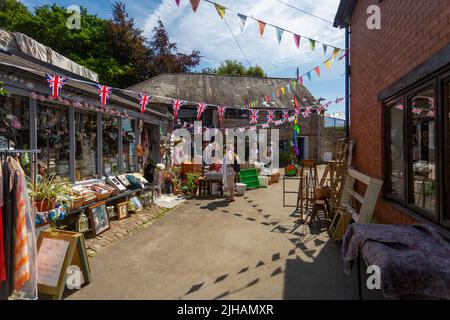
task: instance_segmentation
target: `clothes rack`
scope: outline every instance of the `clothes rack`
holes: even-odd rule
[[[32,205],[32,209],[33,219],[35,219],[36,215],[36,209],[34,204],[35,202],[35,191],[37,180],[37,156],[41,151],[38,149],[0,149],[0,155],[13,156],[11,155],[26,154],[31,154],[31,160],[32,164],[31,168],[32,190],[31,201]]]

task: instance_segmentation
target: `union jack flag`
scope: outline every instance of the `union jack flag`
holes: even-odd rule
[[[262,128],[265,129],[269,128],[269,124],[267,123],[263,124],[262,123]]]
[[[197,106],[197,120],[200,120],[201,118],[202,113],[204,112],[207,106],[207,104],[202,103],[198,103]]]
[[[344,98],[338,98],[340,97],[336,98],[335,103],[338,104],[344,100]]]
[[[412,112],[417,115],[421,115],[421,114],[423,110],[424,109],[420,108],[414,106],[412,109]]]
[[[311,112],[311,107],[306,107],[305,111],[302,113],[304,118],[308,118],[310,116]]]
[[[296,117],[292,116],[288,118],[289,123],[290,122],[293,122],[295,118]]]
[[[274,110],[269,110],[267,114],[267,119],[269,124],[274,122],[275,114]]]
[[[141,112],[144,113],[147,105],[152,99],[152,96],[150,95],[138,93],[139,99],[139,103],[141,108]]]
[[[174,115],[174,119],[177,120],[178,118],[178,112],[181,107],[184,103],[184,101],[179,99],[174,99],[172,100],[172,104]]]
[[[289,115],[288,111],[283,111],[283,121],[286,122],[288,120],[289,116]]]
[[[317,108],[317,112],[319,115],[323,113],[323,112],[327,110],[325,106],[324,105],[320,105],[320,103]]]
[[[46,72],[45,76],[50,88],[52,92],[52,96],[56,98],[57,97],[59,96],[60,91],[65,84],[66,84],[67,80],[65,77],[57,75],[51,75],[47,73]]]
[[[218,107],[218,111],[219,119],[220,127],[222,126],[222,122],[225,114],[226,108],[225,106],[218,106],[217,109]]]
[[[259,115],[259,110],[251,110],[251,119],[250,123],[253,124],[254,124],[258,123]]]
[[[105,107],[111,94],[112,90],[110,87],[103,85],[97,84],[96,87],[97,87],[97,91],[101,100],[101,102],[102,108],[106,108]]]

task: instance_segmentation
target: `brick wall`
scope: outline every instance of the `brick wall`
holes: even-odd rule
[[[435,53],[450,43],[450,0],[386,0],[381,2],[374,0],[359,0],[352,17],[351,26],[351,94],[350,137],[356,141],[353,164],[356,169],[375,178],[384,179],[383,172],[383,113],[382,104],[378,101],[377,96],[380,92],[420,64],[426,61]],[[380,199],[375,214],[377,220],[383,223],[410,223],[411,219]],[[368,15],[366,11],[368,6],[374,4],[381,8],[381,30],[369,30],[366,25]]]

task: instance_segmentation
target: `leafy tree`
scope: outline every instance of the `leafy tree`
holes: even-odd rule
[[[264,70],[259,66],[252,66],[247,68],[240,62],[236,60],[226,60],[221,62],[220,66],[216,69],[205,69],[205,71],[211,71],[216,74],[223,75],[238,75],[247,76],[266,77]]]
[[[150,46],[153,51],[152,63],[159,73],[179,73],[188,72],[200,63],[201,56],[199,51],[193,50],[191,54],[188,55],[177,52],[177,44],[170,42],[168,34],[161,20],[158,20],[158,26],[154,28],[154,35],[153,39],[150,43]]]

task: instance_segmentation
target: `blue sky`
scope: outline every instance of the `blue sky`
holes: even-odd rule
[[[225,22],[218,15],[212,4],[202,1],[196,13],[192,12],[189,0],[182,0],[179,9],[174,0],[130,0],[125,2],[127,11],[135,20],[138,26],[144,30],[146,36],[150,38],[152,30],[159,17],[166,26],[171,40],[177,43],[180,51],[188,53],[194,49],[199,50],[204,57],[199,68],[216,67],[225,59],[237,59],[247,64],[232,35]],[[267,25],[263,37],[259,38],[257,22],[248,18],[243,32],[241,32],[238,18],[235,12],[226,11],[225,18],[240,44],[251,65],[257,64],[263,67],[269,77],[295,77],[297,66],[301,74],[321,63],[322,74],[320,79],[314,73],[312,81],[305,79],[305,86],[317,97],[322,97],[329,101],[344,96],[344,62],[336,60],[330,71],[322,63],[331,56],[331,50],[324,56],[322,46],[318,44],[315,51],[311,53],[308,42],[302,39],[300,50],[295,47],[292,34],[284,32],[281,44],[277,41],[275,29]],[[217,0],[217,2],[233,10],[259,19],[297,33],[344,49],[344,32],[335,28],[330,24],[304,14],[285,5],[276,0]],[[111,4],[115,0],[21,0],[30,8],[46,4],[56,3],[62,6],[77,5],[87,7],[88,11],[104,18],[111,18]],[[339,0],[285,0],[281,1],[332,21],[337,10]],[[328,112],[343,112],[344,104],[332,104]]]

